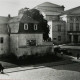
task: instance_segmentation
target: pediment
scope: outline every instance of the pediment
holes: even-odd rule
[[[80,14],[80,6],[73,8],[68,10],[63,13],[65,14]]]
[[[80,14],[80,6],[79,8],[72,11],[71,13],[74,14]]]

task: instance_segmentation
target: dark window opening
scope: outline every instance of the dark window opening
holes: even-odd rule
[[[58,25],[58,31],[61,32],[61,25]]]
[[[36,46],[36,40],[27,40],[27,45],[30,46]]]
[[[58,41],[61,41],[61,36],[58,36]]]
[[[3,43],[3,37],[0,37],[0,43]]]
[[[76,31],[79,31],[79,23],[76,23]]]
[[[70,31],[73,31],[73,23],[70,23]]]

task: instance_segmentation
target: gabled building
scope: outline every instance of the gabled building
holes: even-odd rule
[[[18,56],[18,57],[21,56],[26,55],[30,55],[34,54],[33,55],[37,53],[37,54],[44,55],[44,54],[50,52],[48,53],[53,52],[53,44],[48,42],[49,43],[43,42],[43,32],[42,28],[39,24],[39,22],[35,20],[26,14],[25,11],[28,9],[26,8],[22,9],[21,9],[18,14],[18,16],[12,17],[11,18],[9,14],[8,17],[4,17],[0,16],[0,55],[5,54],[10,54],[12,53]]]
[[[56,20],[54,19],[59,20],[59,16],[64,10],[64,6],[61,6],[53,3],[47,2],[45,2],[41,4],[36,6],[37,7],[33,7],[36,9],[40,10],[40,11],[43,15],[46,20],[50,21],[51,20]]]
[[[53,3],[47,2],[45,2],[41,4],[36,6],[35,9],[41,10],[39,11],[42,13],[44,17],[48,22],[48,24],[50,28],[50,34],[49,35],[51,39],[51,42],[52,40],[54,44],[60,44],[65,43],[66,40],[65,39],[66,35],[65,30],[66,32],[65,28],[66,30],[65,26],[66,28],[65,24],[66,25],[65,21],[61,20],[60,17],[61,13],[65,12],[64,11],[64,6],[61,6]]]
[[[80,43],[80,6],[78,7],[76,7],[68,10],[64,12],[62,16],[64,20],[65,20],[67,24],[66,27],[67,37],[66,35],[67,42],[72,43]]]
[[[20,15],[17,16],[10,19],[8,23],[8,25],[10,29],[10,52],[12,53],[16,53],[17,55],[20,54],[20,49],[23,48],[27,48],[29,46],[35,46],[42,45],[43,39],[43,31],[39,25],[38,24],[39,22],[34,20],[29,16],[24,13],[22,17],[20,17]]]

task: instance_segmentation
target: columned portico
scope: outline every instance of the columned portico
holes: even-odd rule
[[[74,34],[70,33],[69,36],[69,42],[72,43],[79,43],[79,37],[80,35],[78,34],[76,34],[72,33]]]
[[[72,33],[68,32],[68,39],[70,40],[67,40],[71,43],[79,43],[80,41],[80,32],[74,32]]]

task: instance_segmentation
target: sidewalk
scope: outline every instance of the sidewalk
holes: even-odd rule
[[[34,65],[22,67],[9,68],[4,70],[5,73],[9,73],[22,71],[36,69],[43,68],[53,66],[63,65],[72,64],[76,62],[79,62],[80,60],[77,60],[76,57],[68,56],[69,55],[65,55],[63,56],[65,60],[64,61],[54,62],[46,63]]]

